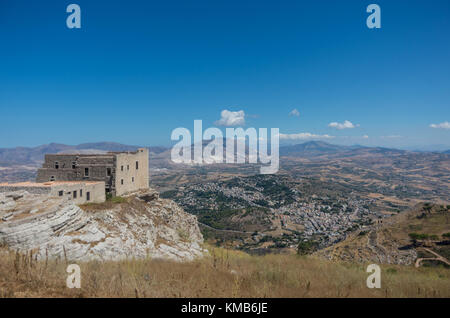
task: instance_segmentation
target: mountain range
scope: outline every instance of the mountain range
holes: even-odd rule
[[[134,151],[140,146],[122,144],[113,142],[98,142],[94,143],[85,143],[77,145],[70,145],[53,143],[32,147],[0,148],[0,165],[21,164],[32,164],[41,163],[44,159],[44,155],[50,153],[95,153],[111,151],[119,152],[124,151]],[[149,147],[151,153],[159,153],[167,149],[163,147]]]
[[[134,151],[141,146],[133,145],[129,145],[113,142],[96,142],[94,143],[84,143],[76,145],[70,145],[55,143],[46,144],[35,147],[0,148],[0,166],[5,166],[21,164],[31,165],[40,164],[43,160],[46,153],[99,153],[110,151]],[[326,155],[351,156],[365,153],[380,154],[403,154],[410,151],[379,147],[368,147],[357,145],[351,146],[337,145],[328,143],[321,141],[311,141],[299,144],[280,146],[280,156],[291,157],[317,157]],[[157,146],[155,147],[148,147],[150,151],[151,156],[170,158],[171,149],[167,147]],[[441,153],[450,154],[450,149]]]

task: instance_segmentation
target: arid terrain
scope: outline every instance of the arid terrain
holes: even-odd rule
[[[180,263],[148,257],[139,260],[99,261],[80,260],[84,278],[83,289],[75,291],[65,288],[65,259],[61,258],[44,260],[24,251],[17,253],[4,247],[0,265],[0,295],[19,297],[37,296],[102,297],[377,297],[450,297],[449,270],[450,154],[434,152],[413,152],[393,149],[337,146],[319,142],[311,142],[299,145],[281,147],[280,171],[273,175],[260,175],[257,164],[201,165],[179,165],[170,161],[170,149],[157,147],[150,150],[150,185],[160,192],[161,200],[172,200],[186,212],[195,215],[209,253],[204,257]],[[38,152],[59,151],[90,152],[134,148],[117,144],[101,143],[66,148],[59,145],[34,150],[14,161],[8,151],[0,151],[1,165],[0,180],[12,182],[33,179],[41,158]],[[381,289],[371,290],[366,287],[366,266],[372,262],[382,266],[383,284]],[[96,206],[85,206],[87,213],[96,213]],[[99,210],[110,209],[108,203]]]
[[[145,259],[141,260],[127,260],[112,262],[80,262],[82,280],[80,289],[70,289],[66,287],[66,262],[62,260],[36,261],[25,254],[21,255],[7,250],[1,250],[0,267],[0,297],[223,297],[227,298],[238,297],[450,297],[450,271],[442,267],[435,268],[394,265],[381,265],[381,289],[369,289],[366,285],[368,274],[366,270],[367,264],[358,264],[330,261],[313,256],[281,255],[251,256],[245,253],[209,247],[209,256],[194,261],[182,263],[170,261]]]
[[[377,147],[341,146],[315,141],[280,147],[280,171],[274,175],[260,175],[258,164],[222,164],[186,165],[173,163],[170,159],[170,149],[162,147],[150,147],[150,185],[161,193],[161,197],[172,199],[188,212],[197,216],[203,236],[211,243],[256,253],[281,252],[296,252],[298,244],[305,241],[311,242],[315,250],[338,243],[352,234],[372,228],[378,221],[401,213],[423,202],[446,205],[450,203],[450,154],[443,152],[417,152]],[[133,150],[138,147],[111,143],[91,143],[74,146],[54,144],[33,148],[0,149],[0,181],[13,181],[32,180],[37,167],[47,152],[88,152]]]

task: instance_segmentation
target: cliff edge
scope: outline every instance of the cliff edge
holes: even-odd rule
[[[173,201],[159,198],[158,193],[151,190],[132,194],[124,198],[115,198],[99,204],[87,204],[78,206],[65,199],[53,198],[29,193],[24,191],[0,193],[0,244],[14,250],[25,251],[32,251],[37,258],[58,258],[70,260],[117,260],[129,258],[160,258],[181,261],[191,260],[202,256],[204,251],[201,247],[203,240],[196,217],[187,213]]]

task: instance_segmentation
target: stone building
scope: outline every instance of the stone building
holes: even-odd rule
[[[46,195],[50,197],[61,197],[74,202],[75,204],[94,203],[100,203],[105,201],[105,185],[103,181],[55,181],[51,182],[37,183],[32,182],[10,183],[0,183],[0,192],[7,192],[26,191],[29,193],[41,195]]]
[[[149,174],[148,169],[149,153],[147,148],[140,148],[134,152],[110,152],[103,154],[46,154],[42,168],[38,169],[36,182],[40,183],[52,181],[103,181],[105,184],[105,191],[115,196],[119,196],[131,192],[149,187]]]

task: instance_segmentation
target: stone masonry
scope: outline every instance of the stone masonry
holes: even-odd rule
[[[11,183],[0,183],[0,193],[7,193],[11,192],[20,197],[19,192],[25,192],[32,194],[53,197],[58,197],[77,204],[92,203],[100,203],[105,201],[105,185],[103,181],[55,181],[51,182],[37,183],[31,182]]]
[[[103,154],[46,154],[42,168],[38,169],[36,182],[40,183],[52,181],[103,181],[105,184],[105,191],[115,196],[119,196],[131,192],[149,187],[149,178],[148,167],[149,153],[147,148],[140,148],[135,152],[110,152]]]

